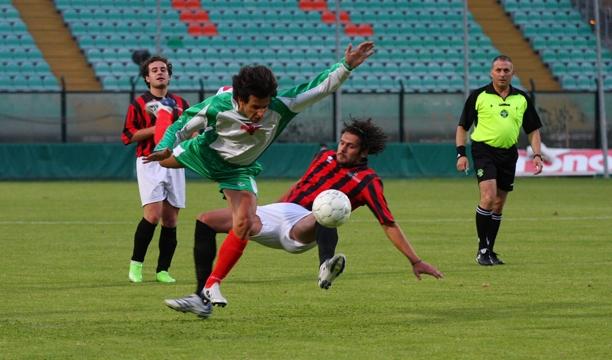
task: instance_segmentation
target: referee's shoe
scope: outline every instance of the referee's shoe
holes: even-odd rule
[[[505,263],[500,259],[498,258],[498,254],[493,251],[490,251],[490,258],[493,266],[494,265],[502,265]]]
[[[486,266],[490,266],[494,265],[491,255],[491,253],[487,248],[483,248],[478,251],[476,257],[476,261],[479,265]]]

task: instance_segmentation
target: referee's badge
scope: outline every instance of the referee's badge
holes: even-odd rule
[[[508,111],[504,109],[503,108],[500,112],[500,116],[504,118],[508,117]]]

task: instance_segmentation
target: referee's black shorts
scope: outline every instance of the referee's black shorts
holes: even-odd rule
[[[507,191],[512,191],[514,183],[516,166],[518,158],[518,152],[516,146],[506,149],[493,147],[481,142],[472,142],[471,150],[476,176],[479,182],[494,179],[497,181],[497,187],[502,190]]]

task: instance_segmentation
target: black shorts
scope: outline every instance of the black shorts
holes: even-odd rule
[[[518,153],[516,145],[508,149],[496,148],[481,142],[473,142],[471,148],[475,171],[478,182],[494,179],[497,181],[497,187],[502,190],[507,191],[512,191],[514,183],[516,166],[518,158]]]

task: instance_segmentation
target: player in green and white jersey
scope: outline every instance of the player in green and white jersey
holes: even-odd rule
[[[171,168],[186,167],[205,177],[218,182],[232,212],[233,227],[220,249],[216,265],[205,286],[204,292],[214,304],[224,305],[219,286],[226,268],[232,266],[240,257],[246,245],[254,222],[257,190],[255,178],[262,170],[261,165],[256,161],[298,113],[337,90],[349,76],[351,71],[365,61],[374,51],[374,42],[366,41],[353,48],[350,44],[346,49],[344,59],[321,73],[309,82],[278,93],[276,80],[271,70],[264,66],[245,66],[232,79],[232,91],[222,92],[186,110],[180,118],[168,128],[164,136],[147,161],[159,161],[162,166]],[[203,130],[201,134],[191,139],[192,133]]]

